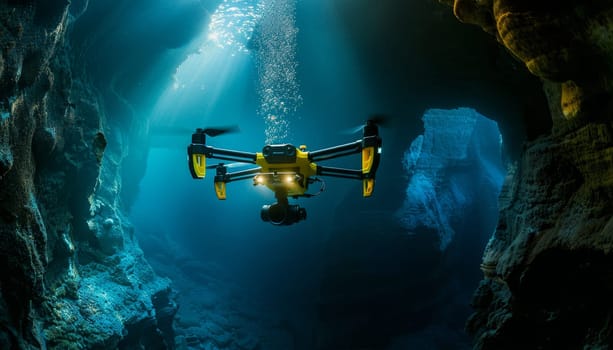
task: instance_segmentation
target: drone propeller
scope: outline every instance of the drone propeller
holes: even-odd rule
[[[371,122],[377,125],[378,126],[382,126],[384,127],[390,123],[391,118],[389,115],[383,114],[374,114],[370,116],[370,117],[367,121]]]
[[[231,163],[227,164],[223,163],[214,164],[206,166],[206,169],[215,169],[218,167],[234,168],[243,166],[254,165],[250,163],[233,162],[235,163]]]
[[[362,131],[365,125],[366,124],[370,122],[373,123],[378,126],[384,126],[389,125],[390,117],[389,115],[383,114],[372,114],[366,121],[365,123],[343,130],[342,133],[350,135],[351,134],[355,134]]]
[[[207,135],[213,137],[229,133],[236,133],[240,131],[239,127],[237,125],[233,125],[233,126],[210,128],[196,129],[200,130]]]
[[[183,127],[167,126],[159,126],[151,129],[151,135],[156,136],[179,136],[183,137],[193,133],[195,129]],[[229,133],[235,133],[241,131],[237,125],[232,126],[209,128],[201,128],[197,129],[209,136],[213,137]]]
[[[357,126],[356,126],[342,130],[341,133],[347,135],[351,135],[355,134],[359,132],[363,129],[364,125],[362,124]]]

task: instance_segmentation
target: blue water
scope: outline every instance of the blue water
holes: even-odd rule
[[[239,125],[241,132],[208,139],[210,144],[218,147],[258,152],[267,141],[306,144],[311,150],[356,140],[360,134],[346,135],[341,132],[363,123],[369,115],[385,108],[369,98],[368,87],[361,79],[359,69],[339,35],[333,12],[324,7],[301,4],[307,17],[317,21],[300,30],[300,45],[282,47],[296,52],[279,58],[279,48],[268,49],[261,48],[254,52],[247,51],[251,29],[266,11],[258,1],[224,1],[219,8],[233,19],[212,17],[225,31],[211,33],[211,23],[203,29],[203,35],[192,44],[199,51],[179,66],[173,82],[157,102],[152,127],[193,129],[201,126]],[[273,201],[274,195],[262,188],[255,188],[248,182],[228,184],[228,199],[223,202],[216,201],[210,177],[203,181],[195,181],[190,178],[185,159],[185,148],[190,141],[189,132],[180,138],[163,138],[162,147],[150,150],[147,173],[141,184],[140,196],[133,210],[134,222],[140,227],[141,217],[158,219],[154,226],[172,231],[191,232],[188,247],[210,239],[240,250],[247,240],[250,251],[269,239],[277,245],[280,239],[289,244],[306,238],[316,241],[325,238],[326,227],[334,220],[328,215],[348,192],[361,192],[361,182],[329,179],[325,194],[318,198],[300,200],[316,223],[310,220],[293,227],[272,228],[259,220],[259,206]],[[260,68],[267,59],[269,64],[290,65],[295,71],[294,81],[286,82],[287,75],[277,76]],[[293,1],[272,1],[280,13],[271,20],[283,20]],[[290,111],[277,116],[287,123],[269,124],[270,111],[282,109],[283,105]],[[351,163],[340,159],[340,163],[359,168],[359,159],[356,155]],[[165,201],[152,213],[149,203],[159,202],[160,197]],[[276,90],[263,97],[263,90],[274,89],[276,79]],[[196,253],[206,253],[208,247],[197,247]],[[287,85],[300,90],[287,92]],[[274,44],[275,35],[265,38]],[[225,28],[235,22],[239,28]]]
[[[166,80],[154,102],[149,125],[154,130],[144,175],[130,213],[140,244],[157,272],[173,279],[181,307],[178,335],[196,335],[201,343],[182,346],[207,349],[238,348],[238,343],[259,344],[261,349],[318,349],[333,349],[343,344],[365,349],[468,348],[469,341],[462,328],[469,311],[468,302],[479,277],[478,262],[487,234],[446,243],[450,252],[440,251],[437,234],[409,235],[395,214],[405,200],[408,178],[402,159],[412,140],[424,131],[420,115],[411,109],[406,83],[406,68],[397,66],[402,74],[391,73],[398,58],[383,57],[380,65],[360,56],[359,37],[383,34],[348,26],[346,12],[356,10],[351,2],[274,0],[222,0],[192,40],[184,46],[189,55],[173,69],[173,77]],[[385,144],[374,198],[361,199],[361,181],[330,179],[322,196],[295,201],[308,210],[308,220],[289,227],[275,227],[260,220],[260,206],[274,202],[274,194],[247,181],[228,184],[226,201],[217,201],[210,172],[205,180],[192,180],[187,166],[186,149],[193,129],[198,127],[238,125],[241,132],[206,139],[212,146],[256,152],[267,143],[305,144],[312,150],[350,142],[361,136],[347,132],[378,112],[387,115],[387,122],[380,129]],[[329,164],[360,168],[358,156]],[[460,251],[474,264],[451,268]],[[483,231],[492,232],[496,217],[492,217]]]

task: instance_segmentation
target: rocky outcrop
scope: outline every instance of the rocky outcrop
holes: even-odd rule
[[[545,348],[609,348],[613,343],[610,320],[613,315],[613,306],[608,300],[611,293],[611,248],[613,240],[613,118],[611,80],[613,76],[613,39],[610,34],[613,27],[613,5],[608,1],[531,2],[507,0],[478,1],[445,1],[453,6],[455,15],[464,22],[476,24],[492,35],[535,75],[541,78],[549,103],[553,127],[549,134],[526,144],[516,170],[509,175],[500,198],[501,213],[498,227],[485,250],[482,268],[486,276],[476,293],[474,303],[476,312],[468,322],[468,329],[475,337],[477,349]]]
[[[613,5],[607,0],[585,2],[576,0],[558,1],[546,1],[537,3],[513,0],[496,0],[476,1],[458,0],[452,1],[440,1],[452,4],[455,16],[464,22],[478,25],[491,34],[519,60],[524,63],[527,69],[533,74],[547,81],[559,83],[561,87],[560,103],[562,108],[563,117],[567,119],[586,118],[593,114],[602,114],[604,105],[611,112],[610,96],[613,92],[611,82],[613,77],[613,40],[610,33],[613,29]]]
[[[169,280],[156,277],[133,238],[131,225],[122,214],[120,173],[128,145],[116,136],[118,131],[106,115],[104,102],[82,69],[75,69],[75,60],[70,54],[70,44],[66,37],[71,24],[67,1],[3,2],[0,6],[0,165],[0,255],[2,260],[0,310],[0,343],[3,348],[134,348],[135,344],[169,344],[160,329],[171,331],[167,321],[177,309],[170,298]]]
[[[424,229],[438,232],[441,250],[446,249],[456,235],[454,227],[469,207],[480,203],[483,208],[493,208],[494,212],[482,214],[488,216],[494,216],[496,199],[502,185],[503,172],[502,157],[502,140],[497,124],[469,108],[460,108],[453,110],[443,110],[433,109],[426,111],[423,117],[425,132],[413,141],[409,149],[405,154],[404,162],[405,168],[410,177],[406,192],[407,194],[403,207],[397,211],[398,218],[411,233]]]
[[[474,302],[476,311],[467,326],[475,334],[478,348],[561,348],[608,347],[613,340],[609,321],[613,314],[613,307],[607,299],[611,293],[613,226],[611,203],[613,199],[613,123],[591,123],[571,133],[546,137],[527,145],[517,171],[505,186],[506,197],[501,197],[502,211],[497,230],[486,248],[482,266],[486,277],[477,291]]]

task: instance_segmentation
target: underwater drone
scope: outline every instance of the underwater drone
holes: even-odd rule
[[[359,180],[363,182],[363,197],[370,197],[374,190],[375,176],[379,164],[382,143],[376,120],[369,120],[363,127],[363,137],[353,142],[314,151],[307,151],[304,145],[297,147],[290,144],[265,145],[261,152],[254,153],[217,148],[206,144],[206,136],[215,137],[233,130],[226,128],[198,128],[192,135],[192,142],[187,148],[189,168],[193,179],[204,179],[207,169],[215,169],[214,188],[218,200],[226,200],[226,183],[252,178],[253,186],[264,186],[274,192],[277,202],[261,207],[261,219],[274,225],[290,225],[306,219],[306,210],[295,204],[290,204],[288,198],[312,197],[321,193],[325,188],[325,182],[320,177],[326,176]],[[325,166],[314,163],[360,153],[361,153],[361,169],[351,169]],[[256,165],[254,168],[232,172],[227,171],[232,164],[222,163],[206,166],[206,158]],[[319,192],[308,193],[309,184],[320,183]]]

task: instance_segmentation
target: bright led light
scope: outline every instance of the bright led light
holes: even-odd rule
[[[255,179],[256,183],[259,184],[264,184],[265,179],[261,176],[256,176]]]
[[[378,149],[378,153],[381,154],[382,152],[382,147],[379,147]]]
[[[286,183],[292,183],[294,179],[293,180],[293,176],[289,175],[286,175],[284,179]]]

